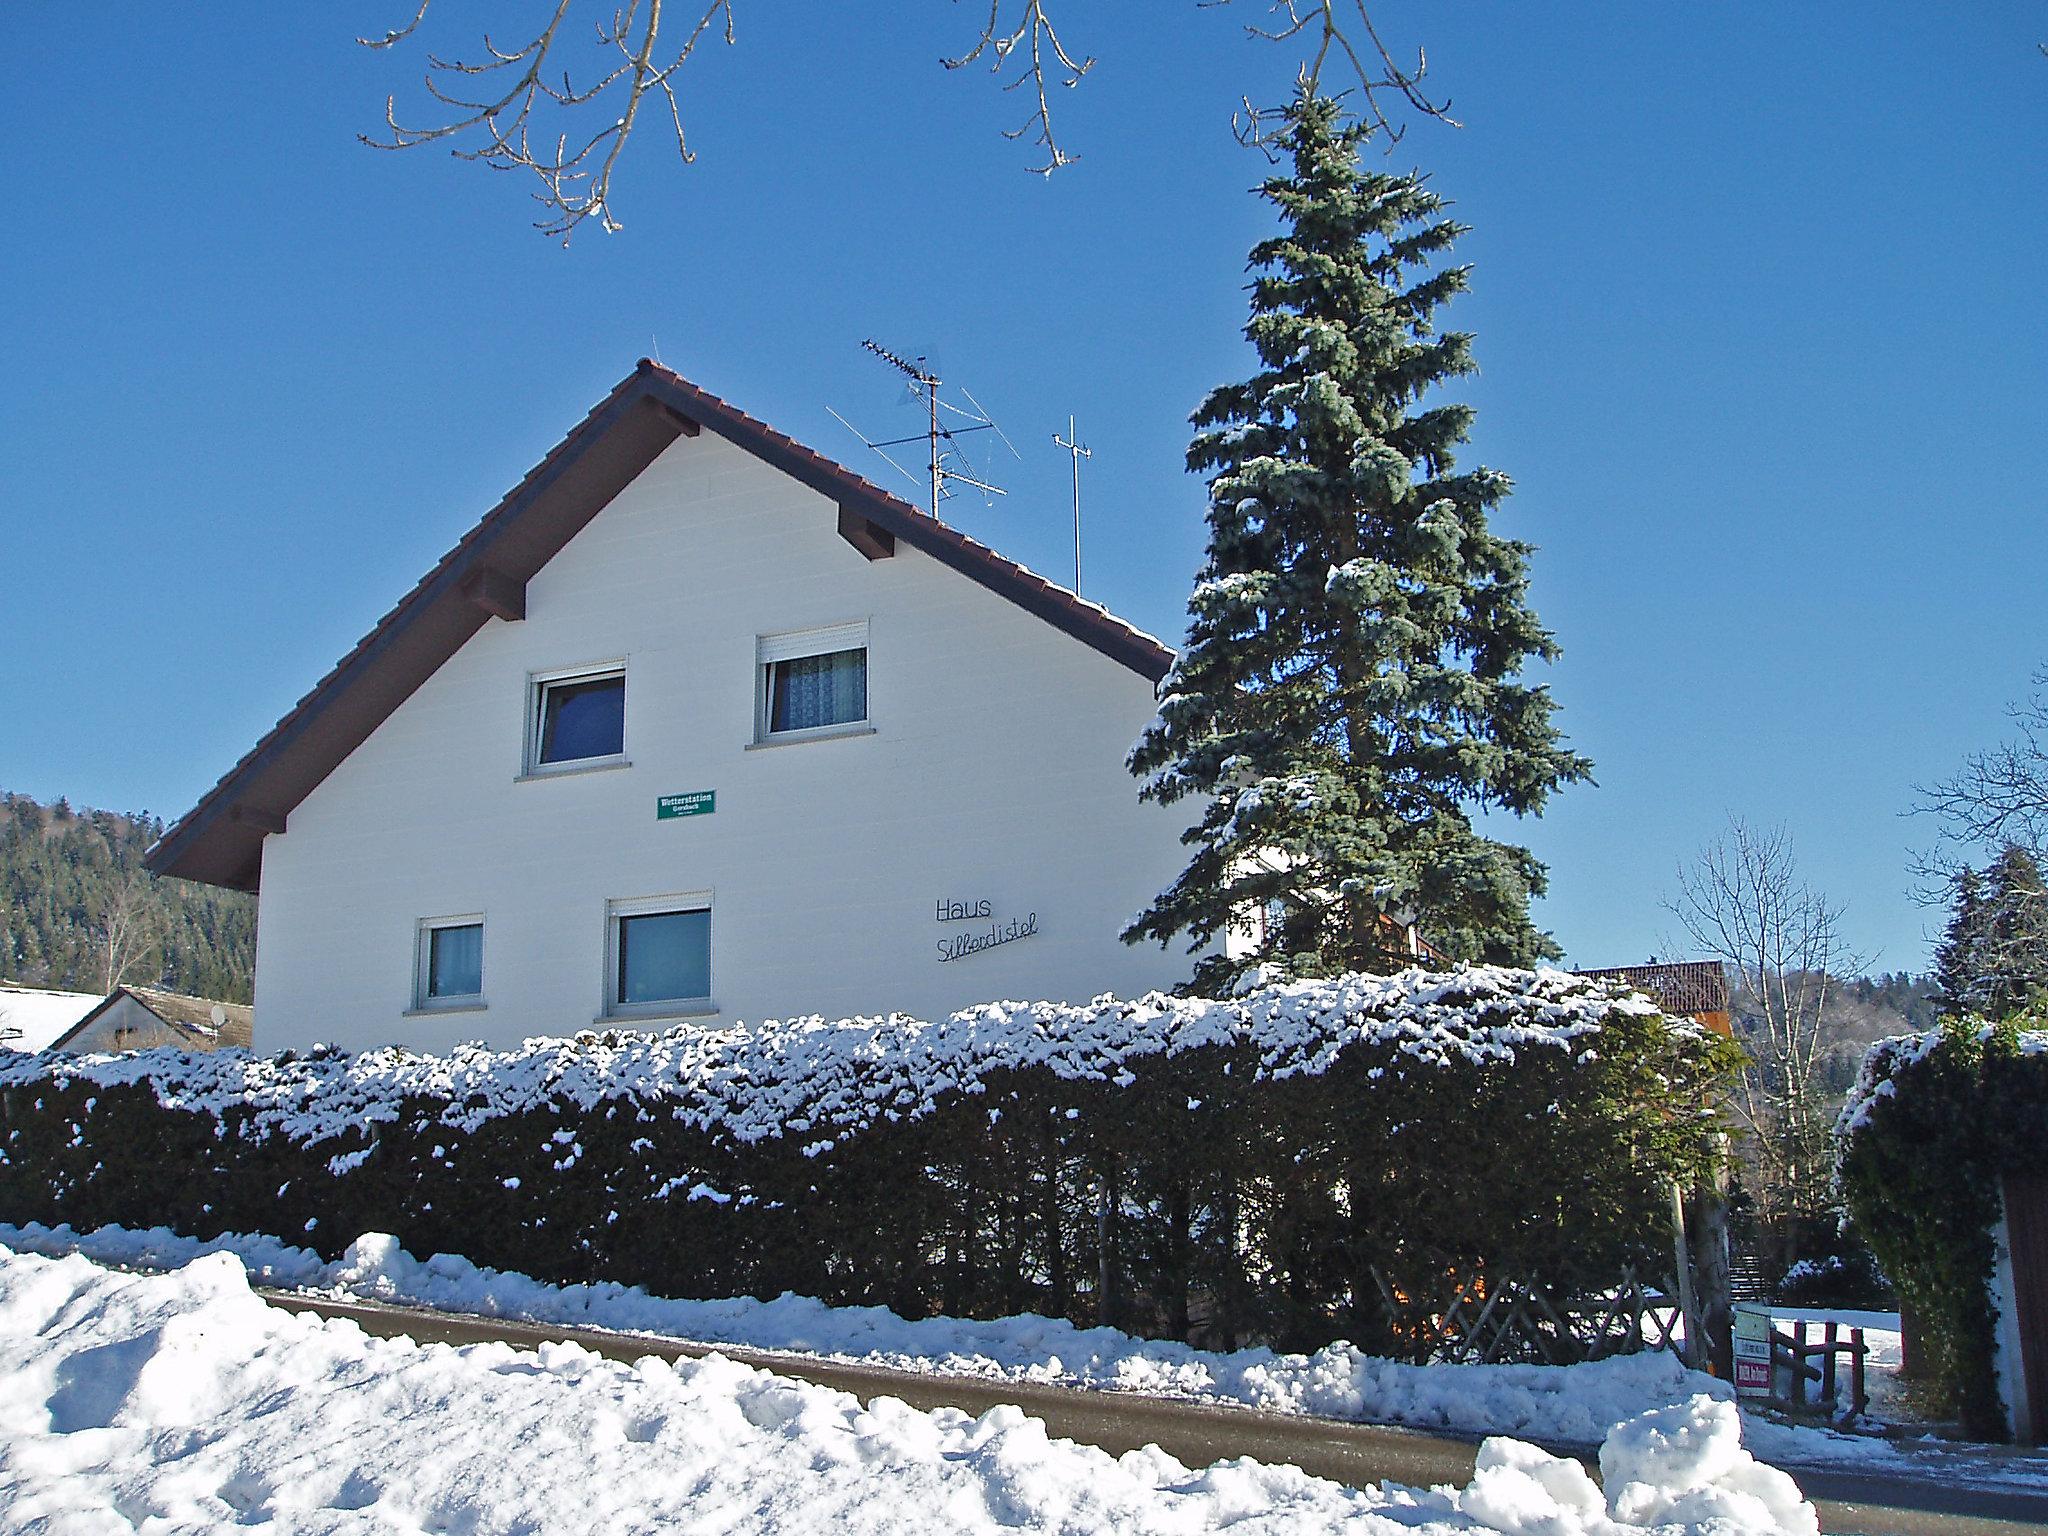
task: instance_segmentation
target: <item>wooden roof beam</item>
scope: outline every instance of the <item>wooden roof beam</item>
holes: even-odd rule
[[[870,561],[892,557],[895,552],[895,534],[843,503],[838,510],[838,534]]]
[[[470,603],[487,614],[509,622],[522,621],[526,614],[526,583],[492,567],[481,566],[463,581],[462,590]]]

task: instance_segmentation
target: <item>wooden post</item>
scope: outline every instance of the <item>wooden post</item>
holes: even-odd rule
[[[1851,1399],[1849,1417],[1861,1416],[1868,1407],[1865,1373],[1866,1348],[1863,1330],[1859,1327],[1850,1329],[1851,1355]]]
[[[1803,1319],[1795,1321],[1793,1328],[1793,1367],[1791,1381],[1791,1405],[1795,1408],[1803,1407],[1805,1402],[1805,1384],[1807,1368],[1807,1322]]]
[[[1823,1372],[1820,1395],[1823,1402],[1831,1408],[1836,1405],[1837,1385],[1837,1364],[1836,1349],[1838,1324],[1830,1318],[1824,1326],[1824,1344],[1825,1348]]]
[[[1699,1368],[1706,1358],[1695,1298],[1682,1192],[1674,1180],[1670,1185],[1670,1197],[1676,1277],[1685,1336],[1685,1347],[1681,1359],[1690,1367]]]

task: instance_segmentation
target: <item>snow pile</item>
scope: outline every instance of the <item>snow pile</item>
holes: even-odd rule
[[[82,1253],[103,1263],[169,1268],[217,1251],[237,1255],[254,1283],[432,1309],[825,1357],[902,1370],[1047,1383],[1243,1405],[1276,1412],[1462,1432],[1516,1434],[1554,1444],[1595,1445],[1618,1422],[1698,1394],[1726,1397],[1727,1387],[1659,1350],[1572,1366],[1512,1365],[1417,1366],[1372,1356],[1341,1342],[1305,1356],[1255,1348],[1225,1354],[1029,1314],[984,1322],[943,1317],[908,1320],[880,1307],[832,1307],[812,1298],[674,1300],[616,1284],[552,1285],[443,1254],[421,1262],[385,1234],[365,1234],[335,1264],[271,1238],[231,1235],[201,1242],[160,1229],[139,1233],[110,1227],[94,1232],[0,1225],[0,1244],[48,1254]]]
[[[80,1257],[49,1259],[0,1252],[0,1530],[112,1532],[158,1522],[169,1528],[449,1530],[851,1532],[1209,1532],[1440,1536],[1489,1530],[1507,1536],[1623,1536],[1652,1529],[1729,1536],[1817,1532],[1817,1519],[1785,1475],[1757,1465],[1739,1445],[1739,1421],[1727,1405],[1697,1400],[1621,1426],[1602,1449],[1604,1498],[1581,1467],[1512,1441],[1488,1441],[1466,1490],[1347,1489],[1290,1469],[1237,1460],[1196,1472],[1153,1448],[1119,1457],[1056,1439],[1016,1408],[926,1413],[779,1378],[724,1359],[615,1364],[572,1345],[434,1347],[368,1337],[352,1324],[279,1313],[250,1293],[238,1260],[215,1253],[166,1276],[109,1272]]]
[[[692,1026],[661,1034],[608,1032],[533,1041],[504,1054],[469,1045],[437,1058],[397,1048],[264,1059],[232,1051],[193,1056],[167,1051],[56,1060],[0,1057],[0,1086],[146,1084],[164,1107],[235,1118],[242,1134],[309,1144],[401,1118],[407,1101],[440,1103],[439,1122],[460,1129],[551,1103],[584,1111],[619,1100],[746,1143],[801,1135],[813,1156],[880,1119],[912,1119],[930,1112],[944,1094],[980,1092],[996,1072],[1039,1067],[1068,1082],[1135,1082],[1126,1062],[1219,1046],[1248,1050],[1259,1078],[1322,1074],[1349,1047],[1374,1044],[1423,1069],[1451,1062],[1511,1066],[1524,1050],[1561,1050],[1586,1060],[1606,1019],[1657,1014],[1648,1000],[1560,971],[1478,967],[1452,973],[1408,972],[1271,985],[1226,1001],[1176,998],[1156,993],[1129,1002],[1105,996],[1085,1005],[996,1002],[929,1023],[901,1015],[830,1022],[816,1017],[713,1029]]]

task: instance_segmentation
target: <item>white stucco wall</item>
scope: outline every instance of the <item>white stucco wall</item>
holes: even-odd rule
[[[606,901],[710,890],[713,989],[721,1020],[902,1010],[929,1017],[984,999],[1132,993],[1185,978],[1187,956],[1119,942],[1120,927],[1182,868],[1181,811],[1140,805],[1122,759],[1154,707],[1147,680],[908,546],[870,563],[837,535],[834,504],[708,432],[672,446],[530,581],[524,621],[490,621],[299,806],[264,846],[256,987],[258,1049],[402,1042],[424,1049],[588,1029],[603,1011]],[[867,619],[873,734],[753,749],[757,635]],[[628,767],[521,783],[528,674],[625,656]],[[484,913],[484,1010],[410,1017],[418,919]],[[1037,936],[942,964],[937,942],[963,926],[934,921],[938,900],[990,901],[997,921],[1037,913]],[[715,814],[657,821],[657,796],[715,789]]]

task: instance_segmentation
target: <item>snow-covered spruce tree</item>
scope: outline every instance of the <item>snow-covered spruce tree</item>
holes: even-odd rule
[[[1191,602],[1190,640],[1129,763],[1151,801],[1209,796],[1202,818],[1183,837],[1194,851],[1185,872],[1123,934],[1128,942],[1186,934],[1193,949],[1235,928],[1253,940],[1238,957],[1206,956],[1193,979],[1198,990],[1219,989],[1262,962],[1305,975],[1409,965],[1398,920],[1412,917],[1429,940],[1458,960],[1524,964],[1558,953],[1528,915],[1546,873],[1528,849],[1481,836],[1471,816],[1480,807],[1537,814],[1554,788],[1589,775],[1590,763],[1564,748],[1547,689],[1517,680],[1525,661],[1557,654],[1526,599],[1528,546],[1489,531],[1488,514],[1511,490],[1504,473],[1453,464],[1474,420],[1470,406],[1439,398],[1438,386],[1474,370],[1469,335],[1435,329],[1435,311],[1467,286],[1467,269],[1441,261],[1463,229],[1418,176],[1363,170],[1359,153],[1369,130],[1345,121],[1337,104],[1304,88],[1288,110],[1282,146],[1293,167],[1262,186],[1284,227],[1251,251],[1251,339],[1261,366],[1248,380],[1216,389],[1195,413],[1189,468],[1210,478],[1209,554]]]

